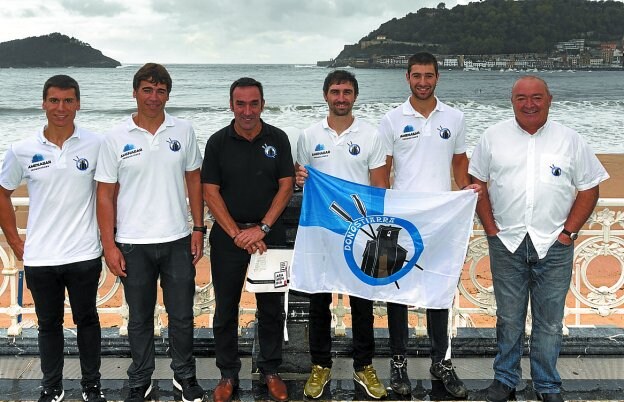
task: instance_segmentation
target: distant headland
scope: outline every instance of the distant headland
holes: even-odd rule
[[[102,54],[102,52],[75,38],[58,33],[52,33],[47,35],[14,40],[0,43],[0,68],[31,68],[54,67],[84,67],[113,68],[121,66],[120,62]]]
[[[428,51],[435,54],[444,68],[473,70],[486,69],[509,70],[543,69],[554,70],[599,69],[624,70],[624,3],[617,1],[562,0],[519,1],[502,0],[489,0],[460,5],[448,9],[443,1],[435,8],[422,8],[401,18],[394,18],[384,23],[354,44],[346,45],[335,59],[317,62],[318,66],[339,67],[349,66],[367,68],[405,68],[410,55],[420,51]]]

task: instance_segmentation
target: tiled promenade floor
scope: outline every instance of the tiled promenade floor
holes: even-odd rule
[[[624,358],[620,356],[578,357],[563,356],[559,361],[559,368],[563,380],[564,398],[568,400],[624,400]],[[0,356],[0,400],[36,400],[40,394],[39,381],[40,377],[39,360],[36,356]],[[458,375],[464,380],[470,391],[468,400],[484,400],[485,391],[492,378],[492,357],[482,358],[453,358]],[[440,381],[431,379],[428,371],[429,363],[428,358],[409,358],[408,370],[413,384],[412,400],[454,400],[444,390]],[[351,360],[347,358],[337,358],[334,364],[331,386],[322,397],[326,400],[356,400],[369,399],[361,391],[355,390],[352,378]],[[127,393],[126,370],[130,362],[129,358],[104,357],[102,364],[102,385],[109,401],[123,400]],[[157,400],[180,400],[180,394],[172,391],[171,372],[168,358],[159,357],[153,378],[154,390],[152,396]],[[268,399],[265,388],[251,374],[251,358],[245,357],[241,374],[241,387],[237,398],[242,401],[263,400]],[[81,401],[78,358],[67,356],[64,373],[65,401]],[[206,399],[211,400],[211,392],[220,376],[212,358],[197,358],[197,376],[202,386],[208,391]],[[536,400],[532,387],[528,361],[525,357],[522,362],[524,381],[518,388],[517,400]],[[302,388],[306,378],[304,374],[283,375],[287,381],[291,400],[303,400]],[[378,358],[373,362],[381,378],[387,385],[389,377],[389,358]],[[386,400],[409,399],[399,397],[391,392]]]

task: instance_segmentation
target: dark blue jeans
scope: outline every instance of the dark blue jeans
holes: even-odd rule
[[[157,298],[157,283],[159,276],[163,295],[163,301],[168,314],[169,330],[169,352],[172,358],[171,369],[180,378],[188,378],[196,375],[195,362],[193,355],[193,332],[194,328],[193,301],[195,290],[195,267],[192,262],[190,235],[175,241],[155,244],[117,244],[125,257],[127,277],[121,279],[124,286],[125,297],[129,307],[128,333],[132,360],[127,372],[129,379],[128,387],[136,387],[149,384],[155,367],[154,324],[154,311]]]
[[[101,258],[56,266],[25,266],[26,283],[33,297],[39,327],[38,332],[38,343],[43,376],[42,385],[44,389],[62,386],[64,336],[63,332],[65,289],[68,293],[74,322],[77,327],[77,338],[83,386],[99,383],[100,377],[101,330],[96,305],[96,298],[98,283],[102,268]]]
[[[332,367],[331,347],[332,343],[331,328],[331,317],[330,306],[332,299],[332,293],[319,293],[310,295],[310,302],[309,313],[310,317],[309,326],[309,345],[312,364],[327,367]],[[374,324],[373,309],[373,301],[349,295],[349,301],[351,308],[353,340],[353,366],[355,371],[361,371],[363,367],[372,364],[375,350],[373,322]]]
[[[497,311],[497,344],[499,350],[494,361],[495,379],[511,387],[515,387],[520,381],[522,376],[520,364],[525,334],[525,324],[529,298],[531,302],[532,316],[532,328],[530,342],[530,357],[531,375],[535,390],[541,393],[560,393],[561,380],[556,365],[562,341],[562,323],[564,312],[565,300],[570,284],[574,250],[573,245],[564,245],[557,241],[551,246],[544,258],[539,258],[528,234],[514,253],[508,250],[497,236],[488,237],[490,260]]]

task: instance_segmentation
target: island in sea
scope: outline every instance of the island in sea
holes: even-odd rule
[[[75,38],[58,33],[52,33],[47,35],[14,40],[0,43],[0,68],[26,68],[59,67],[83,67],[114,68],[120,66],[120,62],[102,54],[102,52]]]

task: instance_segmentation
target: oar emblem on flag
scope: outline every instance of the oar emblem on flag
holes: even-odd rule
[[[341,206],[335,200],[330,204],[329,209],[340,218],[350,224],[344,235],[344,243],[343,248],[345,259],[353,273],[365,282],[371,285],[385,285],[394,282],[399,289],[398,280],[406,274],[415,266],[422,270],[416,263],[424,249],[423,241],[416,227],[410,222],[401,218],[382,215],[368,215],[365,203],[357,194],[349,195],[361,217],[355,219]],[[408,260],[408,250],[400,244],[399,235],[402,229],[411,237],[413,253]],[[358,236],[367,236],[367,240],[363,252],[359,253],[355,250]]]

